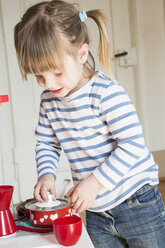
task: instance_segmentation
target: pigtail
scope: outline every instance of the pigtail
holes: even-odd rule
[[[99,41],[98,52],[99,60],[103,67],[110,76],[112,75],[110,61],[110,47],[109,34],[108,30],[107,19],[105,15],[102,10],[96,9],[95,10],[91,10],[86,12],[88,17],[92,18],[96,23],[98,27],[99,31]]]

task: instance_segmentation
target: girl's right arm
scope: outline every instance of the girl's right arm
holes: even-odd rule
[[[35,137],[37,141],[36,148],[36,163],[38,175],[38,182],[35,187],[34,190],[34,194],[35,198],[39,201],[47,201],[47,191],[48,191],[53,194],[53,198],[55,201],[55,188],[56,170],[58,165],[60,154],[60,152],[61,148],[57,138],[52,128],[43,104],[44,103],[44,99],[42,98],[41,100],[39,118],[38,124],[35,133]]]

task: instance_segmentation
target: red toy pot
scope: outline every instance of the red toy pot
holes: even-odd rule
[[[58,243],[64,246],[71,246],[75,245],[78,241],[81,235],[82,231],[82,222],[81,218],[75,215],[72,215],[74,216],[60,218],[53,221],[53,230]]]
[[[25,206],[26,213],[29,217],[33,225],[39,227],[52,227],[52,223],[55,219],[67,216],[72,216],[72,205],[66,201],[61,199],[57,199],[60,201],[60,205],[59,206],[51,207],[38,207],[35,205],[37,201],[36,200],[32,200],[32,201],[27,203]]]

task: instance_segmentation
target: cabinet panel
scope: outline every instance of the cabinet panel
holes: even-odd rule
[[[12,184],[15,188],[15,193],[16,191],[15,197],[16,201],[19,201],[19,191],[17,173],[16,166],[14,162],[13,151],[15,144],[14,128],[13,109],[12,104],[11,91],[9,79],[8,63],[7,56],[7,48],[5,32],[4,28],[5,26],[5,16],[3,12],[4,10],[4,6],[2,1],[0,1],[0,95],[9,95],[9,102],[2,104],[0,111],[0,184]]]

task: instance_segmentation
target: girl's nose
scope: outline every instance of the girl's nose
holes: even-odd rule
[[[46,89],[48,90],[52,90],[55,89],[51,86],[46,86]]]
[[[52,84],[50,83],[45,82],[45,88],[49,90],[52,90],[53,88]]]
[[[53,90],[56,85],[56,81],[54,77],[52,75],[48,75],[50,76],[45,77],[45,88],[47,88],[49,90]]]

